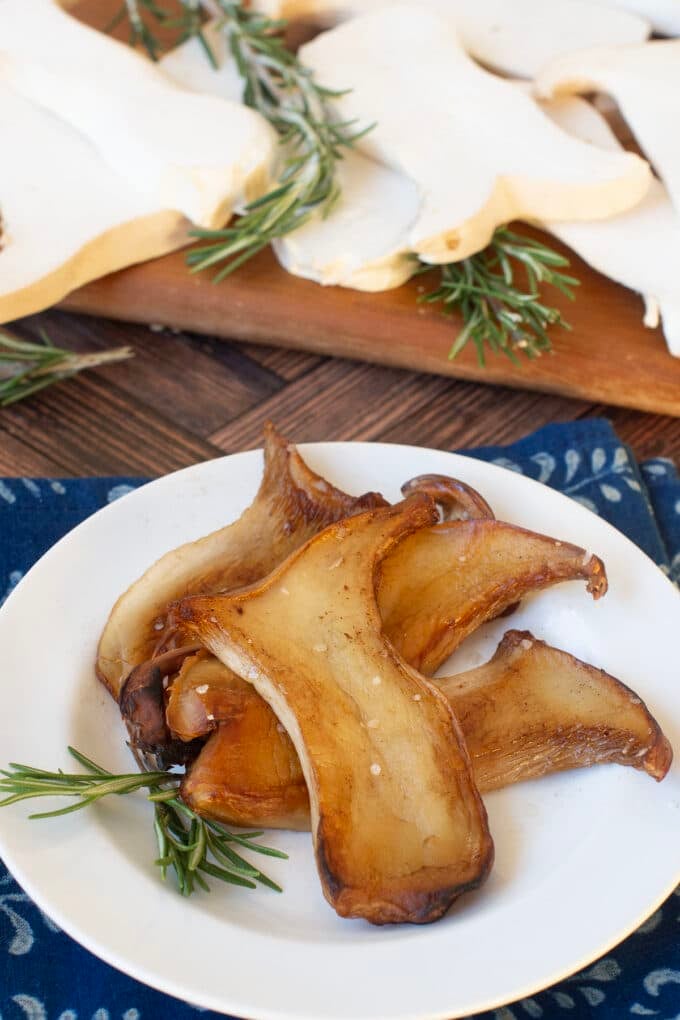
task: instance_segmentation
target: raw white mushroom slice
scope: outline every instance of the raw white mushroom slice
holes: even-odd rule
[[[291,273],[327,285],[340,285],[364,291],[379,291],[398,287],[411,276],[417,267],[417,261],[408,251],[409,230],[420,214],[420,197],[418,189],[409,178],[351,150],[338,165],[338,180],[342,193],[328,216],[317,214],[299,229],[273,244],[281,265]]]
[[[199,225],[209,227],[222,224],[239,202],[260,196],[269,183],[269,170],[277,148],[276,133],[258,113],[238,103],[211,96],[195,94],[176,87],[153,64],[125,45],[85,26],[59,8],[55,0],[2,0],[0,7],[0,77],[23,95],[58,114],[92,140],[111,167],[160,207],[178,210]]]
[[[602,222],[547,224],[547,228],[601,273],[643,295],[646,307],[645,324],[656,328],[661,317],[670,353],[680,357],[680,219],[663,184],[655,178],[648,193],[640,204],[628,212]],[[603,116],[586,101],[578,98],[566,98],[546,103],[545,110],[563,129],[592,144],[615,151],[620,149],[619,143]]]
[[[638,142],[666,185],[676,208],[680,211],[680,51],[680,40],[650,42],[642,45],[620,48],[601,48],[559,59],[544,70],[537,80],[535,88],[537,96],[547,99],[564,95],[596,91],[606,92],[616,100]]]
[[[242,102],[244,84],[227,44],[227,36],[219,29],[217,21],[212,21],[203,26],[203,33],[218,67],[213,66],[208,58],[204,48],[197,38],[192,38],[162,56],[157,66],[176,84],[190,91],[218,96],[236,103]]]
[[[350,149],[336,167],[341,193],[329,216],[319,213],[299,229],[274,243],[275,252],[283,267],[293,274],[325,285],[340,285],[366,291],[378,291],[398,287],[413,274],[418,262],[408,253],[408,231],[420,212],[420,196],[416,185],[406,177]],[[239,100],[242,92],[242,82],[223,35],[212,22],[206,28],[207,39],[219,67],[212,68],[198,40],[190,40],[162,58],[158,66],[183,87]]]
[[[680,0],[596,0],[601,5],[637,14],[649,21],[656,32],[671,36],[680,35]]]
[[[643,198],[651,178],[646,162],[633,155],[600,151],[563,133],[518,87],[481,69],[464,53],[448,18],[414,5],[398,5],[351,21],[321,35],[301,49],[301,60],[330,88],[352,87],[336,101],[339,118],[376,126],[356,144],[363,153],[408,176],[418,186],[422,200],[420,213],[408,234],[408,248],[433,264],[463,259],[488,245],[496,226],[515,219],[543,220],[604,218],[626,210]]]
[[[533,77],[545,64],[563,54],[599,45],[622,45],[642,42],[650,35],[650,26],[647,18],[619,10],[606,10],[595,0],[421,0],[422,7],[433,9],[453,19],[465,49],[479,61],[504,73],[521,77]],[[396,0],[258,0],[253,6],[272,17],[308,19],[329,27],[363,14],[393,5]]]
[[[0,162],[0,207],[3,227],[0,237],[0,322],[7,322],[51,305],[83,283],[134,263],[159,256],[186,244],[190,224],[180,213],[164,210],[139,193],[107,165],[90,142],[75,129],[51,113],[31,103],[0,83],[0,130],[3,152]]]

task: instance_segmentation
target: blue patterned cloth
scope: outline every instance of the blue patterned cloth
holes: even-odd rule
[[[635,541],[676,581],[680,583],[680,479],[673,463],[659,458],[639,465],[608,423],[598,419],[563,425],[552,425],[511,446],[480,449],[469,454],[535,478],[569,495],[603,516]],[[151,990],[102,963],[59,930],[36,908],[0,863],[0,1020],[193,1020],[200,1015],[217,1020],[216,1016]],[[579,974],[535,996],[483,1015],[476,1020],[619,1020],[650,1016],[660,1020],[680,1020],[680,889],[637,932],[608,955]],[[60,537],[94,511],[143,483],[138,479],[108,479],[56,480],[0,479],[0,602],[37,558]]]

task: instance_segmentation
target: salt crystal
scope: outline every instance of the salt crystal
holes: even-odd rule
[[[344,561],[344,557],[340,556],[328,567],[328,571],[336,569],[341,566]]]
[[[373,677],[371,683],[375,686],[379,686],[381,683],[381,676],[377,675]]]
[[[379,720],[377,719],[370,719],[367,723],[367,727],[371,729],[373,729],[377,728],[379,724]]]
[[[521,640],[520,645],[524,650],[528,650],[532,648],[532,641],[526,638],[525,638]]]
[[[281,587],[280,591],[282,595],[288,596],[290,594],[289,590],[285,587]]]
[[[376,776],[380,775],[382,770],[380,765],[377,763],[373,763],[370,767],[370,771],[372,775]]]
[[[163,620],[159,618],[153,623],[154,630],[159,631],[163,630],[164,626],[164,624]]]
[[[208,713],[206,717],[209,721],[214,721],[214,714],[210,713]]]
[[[327,650],[327,645],[323,643],[320,643],[313,646],[313,650],[318,653],[325,653]]]
[[[422,695],[420,694],[416,694],[413,696],[413,700],[416,702],[418,702],[422,700]]]
[[[207,693],[209,689],[209,684],[205,683],[195,688],[196,693],[200,695]]]

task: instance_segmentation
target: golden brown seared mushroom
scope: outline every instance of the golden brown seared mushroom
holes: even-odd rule
[[[378,600],[385,632],[407,662],[426,675],[434,673],[470,633],[487,621],[497,617],[527,594],[566,580],[585,579],[589,592],[598,600],[607,590],[606,574],[601,560],[576,546],[494,520],[448,521],[414,534],[405,539],[381,565],[378,581]]]
[[[669,742],[640,697],[612,676],[542,642],[526,631],[508,631],[488,664],[457,675],[432,680],[448,699],[463,731],[480,793],[559,771],[608,762],[643,770],[656,780],[664,779],[673,757]],[[309,827],[309,808],[304,778],[292,741],[254,689],[225,668],[221,682],[240,699],[240,708],[220,724],[182,783],[182,796],[188,805],[202,815],[235,824],[296,829]],[[218,693],[212,691],[213,706]]]
[[[100,639],[96,664],[97,675],[117,701],[123,683],[133,668],[176,645],[185,643],[185,636],[174,620],[168,618],[168,605],[190,593],[208,593],[233,589],[259,580],[311,537],[332,522],[370,507],[387,505],[382,496],[374,493],[354,497],[341,492],[311,470],[293,447],[269,424],[265,427],[264,474],[257,496],[237,521],[195,542],[188,543],[166,554],[150,568],[116,602]]]
[[[489,504],[479,492],[466,483],[452,477],[436,474],[426,474],[415,477],[402,485],[401,490],[404,498],[418,491],[429,495],[434,501],[440,512],[441,520],[446,521],[460,519],[494,519],[495,515]]]
[[[480,790],[487,791],[541,775],[595,764],[614,763],[643,770],[658,781],[664,778],[672,762],[672,747],[640,697],[613,676],[535,638],[530,632],[514,630],[505,634],[493,658],[487,664],[459,675],[437,679],[436,684],[448,698],[466,736],[474,771]]]
[[[439,918],[461,893],[482,883],[492,863],[493,849],[485,811],[474,783],[462,734],[446,699],[422,677],[407,666],[384,637],[374,589],[376,566],[403,537],[433,522],[437,513],[429,497],[415,496],[397,506],[374,510],[328,527],[257,586],[231,595],[187,598],[180,605],[180,615],[201,641],[229,667],[253,684],[286,727],[300,759],[309,794],[316,861],[325,897],[341,916],[361,917],[377,924],[408,921],[422,924]]]
[[[197,651],[200,646],[194,645],[175,649],[136,667],[131,671],[120,692],[119,706],[130,736],[131,747],[146,760],[148,768],[163,769],[173,764],[183,764],[196,757],[202,741],[175,739],[171,734],[166,721],[164,681],[179,668],[183,660]]]
[[[378,603],[383,620],[387,619],[393,644],[405,660],[427,674],[435,670],[470,633],[532,590],[565,580],[584,577],[596,596],[606,591],[606,580],[601,562],[581,549],[492,519],[436,525],[419,531],[396,546],[378,572]],[[302,771],[294,772],[292,748],[285,733],[274,739],[279,759],[288,751],[287,767],[278,775],[266,770],[266,757],[271,748],[264,738],[258,746],[249,747],[241,741],[243,718],[233,718],[230,708],[226,714],[220,711],[218,699],[240,697],[257,700],[257,693],[243,689],[243,683],[227,667],[213,664],[213,677],[204,696],[212,706],[202,708],[189,677],[181,677],[172,687],[168,717],[169,727],[184,740],[211,732],[217,722],[229,722],[229,734],[214,735],[192,766],[184,783],[184,795],[192,807],[222,820],[251,825],[278,826],[282,817],[286,828],[300,825],[300,811],[288,818],[285,806],[290,796],[289,782],[298,783],[297,806],[304,793]],[[265,731],[271,733],[274,712],[257,707]],[[257,822],[251,798],[261,795],[262,813]],[[218,762],[229,760],[231,772],[219,775]],[[216,718],[205,726],[208,714]]]

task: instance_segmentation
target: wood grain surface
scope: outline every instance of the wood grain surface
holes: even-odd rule
[[[263,422],[270,418],[295,441],[336,440],[387,441],[449,449],[512,441],[548,422],[605,414],[639,457],[666,456],[680,460],[680,420],[561,397],[491,386],[389,367],[204,337],[187,332],[151,331],[148,327],[51,311],[13,324],[16,333],[34,339],[43,328],[56,344],[86,352],[129,343],[136,354],[132,360],[108,366],[55,386],[26,401],[0,411],[0,475],[28,476],[123,475],[154,476],[209,458],[261,445]]]
[[[394,291],[372,294],[320,285],[291,276],[279,267],[271,251],[266,251],[220,284],[214,284],[208,275],[190,275],[181,252],[98,280],[69,296],[63,306],[77,312],[147,323],[157,323],[216,336],[270,344],[327,355],[335,355],[448,376],[546,392],[666,414],[680,416],[680,359],[670,357],[660,330],[647,330],[642,323],[641,298],[603,278],[572,256],[573,273],[582,281],[573,304],[560,295],[546,294],[546,299],[560,308],[573,330],[552,329],[554,354],[515,366],[504,356],[491,356],[483,368],[470,347],[452,362],[447,356],[461,323],[455,316],[444,317],[438,307],[417,303],[424,289],[434,286],[425,275]]]

